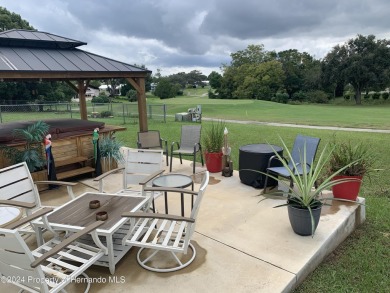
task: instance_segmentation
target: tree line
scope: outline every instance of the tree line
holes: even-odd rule
[[[208,77],[211,87],[215,90],[209,92],[209,98],[234,99],[251,99],[268,100],[285,103],[290,100],[305,101],[320,103],[327,103],[331,98],[343,96],[348,89],[346,96],[355,98],[356,104],[361,104],[362,92],[366,95],[371,91],[383,91],[389,86],[390,52],[388,40],[377,40],[374,35],[363,36],[358,34],[356,38],[348,40],[345,44],[336,46],[321,60],[317,60],[306,52],[302,53],[294,49],[278,52],[265,50],[263,45],[249,45],[246,49],[231,54],[232,60],[229,65],[223,65],[221,74],[214,71]],[[383,96],[386,100],[388,95]]]

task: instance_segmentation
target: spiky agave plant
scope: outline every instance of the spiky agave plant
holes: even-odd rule
[[[334,150],[334,146],[328,151],[329,145],[327,144],[319,155],[317,162],[307,162],[306,157],[306,145],[304,145],[303,151],[300,155],[300,161],[296,163],[282,138],[280,138],[281,141],[286,154],[287,161],[270,145],[279,160],[288,173],[293,183],[293,187],[283,181],[279,181],[288,188],[288,198],[286,203],[275,207],[287,206],[291,206],[302,209],[307,209],[311,215],[312,235],[314,235],[315,227],[315,223],[312,210],[323,205],[325,200],[334,199],[332,198],[320,198],[320,194],[325,190],[329,190],[333,186],[345,182],[353,181],[357,179],[342,179],[334,180],[333,177],[341,173],[352,165],[357,163],[359,159],[342,166],[337,170],[325,178],[320,177],[323,172],[325,172]],[[262,172],[261,173],[268,176],[273,179],[278,180],[276,176]],[[299,166],[302,170],[302,175],[294,171],[299,169]],[[288,161],[290,161],[292,168],[289,165]],[[319,186],[315,187],[318,182]],[[318,181],[321,179],[320,184]]]

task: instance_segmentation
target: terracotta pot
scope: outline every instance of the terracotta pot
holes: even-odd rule
[[[348,182],[344,182],[336,185],[332,187],[333,194],[334,198],[346,199],[349,200],[356,201],[358,194],[359,193],[362,179],[362,176],[336,176],[332,179],[336,180],[339,179],[346,179],[350,178],[352,179],[356,179],[356,180]]]
[[[208,171],[212,173],[222,172],[222,160],[223,154],[222,152],[216,153],[210,153],[206,152],[204,153],[205,157],[206,165]]]

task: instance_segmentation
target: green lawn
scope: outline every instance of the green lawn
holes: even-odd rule
[[[168,105],[168,114],[186,111],[190,108],[194,107],[198,104],[202,104],[202,112],[204,117],[239,120],[244,120],[298,124],[363,128],[390,129],[390,101],[386,103],[374,105],[354,105],[352,101],[341,104],[330,104],[322,105],[318,104],[302,105],[281,104],[272,102],[255,100],[224,100],[210,99],[206,96],[189,96],[179,97],[172,99],[162,100],[149,96],[148,103]]]
[[[390,134],[368,133],[291,128],[266,126],[262,125],[228,123],[229,137],[235,169],[238,169],[238,152],[240,146],[251,143],[269,142],[275,144],[280,144],[279,136],[283,138],[291,149],[295,137],[298,133],[321,138],[320,152],[324,145],[333,139],[340,140],[350,140],[357,143],[364,142],[370,145],[372,152],[377,158],[376,167],[384,170],[372,174],[371,179],[365,177],[360,195],[366,198],[366,209],[367,217],[366,222],[355,230],[305,281],[295,292],[319,292],[390,292],[390,215],[390,150],[389,146]],[[207,95],[207,89],[195,90],[185,90],[185,96],[179,98],[164,100],[148,97],[148,103],[157,104],[164,103],[168,105],[168,112],[172,115],[177,112],[182,112],[201,103],[204,116],[212,118],[264,121],[317,125],[353,127],[366,127],[390,129],[390,104],[354,106],[351,102],[347,103],[323,105],[287,105],[261,101],[235,100],[208,100]],[[179,140],[181,123],[175,122],[171,115],[166,123],[150,120],[148,129],[157,129],[161,131],[161,136],[170,142]],[[126,146],[136,147],[136,139],[138,126],[136,118],[131,124],[126,124],[127,130],[116,133],[117,139],[121,140]],[[100,119],[108,124],[123,124],[122,119]],[[211,122],[202,121],[202,129],[209,127]],[[25,119],[22,114],[19,119]]]

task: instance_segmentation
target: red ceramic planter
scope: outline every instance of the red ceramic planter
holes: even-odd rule
[[[339,179],[346,179],[350,178],[352,179],[356,179],[358,180],[347,182],[341,183],[334,186],[332,188],[334,198],[346,199],[349,200],[356,201],[358,194],[359,193],[362,179],[362,176],[336,176],[332,179],[336,180]]]
[[[205,152],[205,158],[207,170],[212,173],[222,172],[222,160],[223,154],[222,152],[218,153],[211,153]]]

